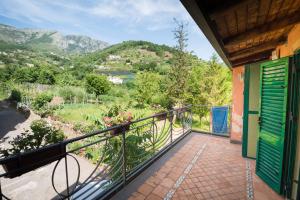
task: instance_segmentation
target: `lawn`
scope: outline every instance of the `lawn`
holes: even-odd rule
[[[65,104],[62,108],[58,109],[54,112],[54,116],[59,118],[59,120],[64,122],[73,124],[82,123],[87,125],[91,125],[94,123],[93,119],[98,119],[103,117],[103,113],[106,113],[108,108],[107,109],[107,104]],[[135,119],[136,119],[149,116],[155,113],[154,112],[154,111],[149,108],[129,108],[128,111],[132,113],[134,118]]]
[[[69,123],[87,122],[89,121],[85,118],[89,115],[93,115],[97,116],[98,114],[100,117],[100,113],[104,111],[105,107],[103,105],[93,104],[65,104],[62,108],[55,111],[54,116],[58,117],[61,121]]]
[[[200,131],[210,132],[211,131],[210,128],[210,121],[209,117],[207,117],[203,119],[202,119],[201,123],[198,116],[194,115],[193,114],[193,119],[192,126],[193,130]]]

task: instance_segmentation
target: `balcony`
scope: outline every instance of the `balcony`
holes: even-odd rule
[[[1,194],[3,199],[42,199],[188,199],[282,199],[274,192],[255,175],[255,161],[242,158],[240,145],[231,144],[227,138],[194,132],[192,130],[192,107],[185,107],[148,117],[132,122],[72,139],[40,149],[5,158],[0,163],[7,169],[1,173]]]

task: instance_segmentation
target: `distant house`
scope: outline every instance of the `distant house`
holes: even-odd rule
[[[110,76],[109,75],[108,80],[114,84],[122,84],[123,83],[123,79],[120,78],[115,76]]]
[[[117,55],[111,55],[113,54],[109,55],[107,59],[110,60],[120,60],[121,58],[121,56]]]
[[[34,67],[34,64],[28,63],[26,63],[26,66],[29,67]]]
[[[95,68],[101,70],[107,69],[108,68],[102,65],[95,65]]]

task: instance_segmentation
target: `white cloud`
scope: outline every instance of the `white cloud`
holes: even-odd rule
[[[184,12],[184,9],[179,0],[105,0],[93,1],[93,3],[86,3],[86,1],[63,1],[43,0],[39,1],[31,0],[2,0],[0,3],[0,12],[3,16],[25,22],[44,23],[42,22],[73,24],[84,23],[84,16],[93,16],[94,20],[109,20],[114,19],[115,23],[124,24],[132,28],[137,28],[140,26],[144,26],[148,30],[155,31],[167,28],[172,24],[172,18],[176,17],[181,20],[187,20],[188,16],[187,12]]]

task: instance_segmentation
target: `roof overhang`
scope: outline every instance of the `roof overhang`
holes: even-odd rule
[[[287,36],[294,25],[300,22],[300,1],[283,0],[279,1],[263,0],[228,0],[224,1],[220,0],[181,0],[182,3],[225,63],[228,67],[233,67],[255,62],[265,60],[270,58],[273,50],[278,46],[286,42]]]

